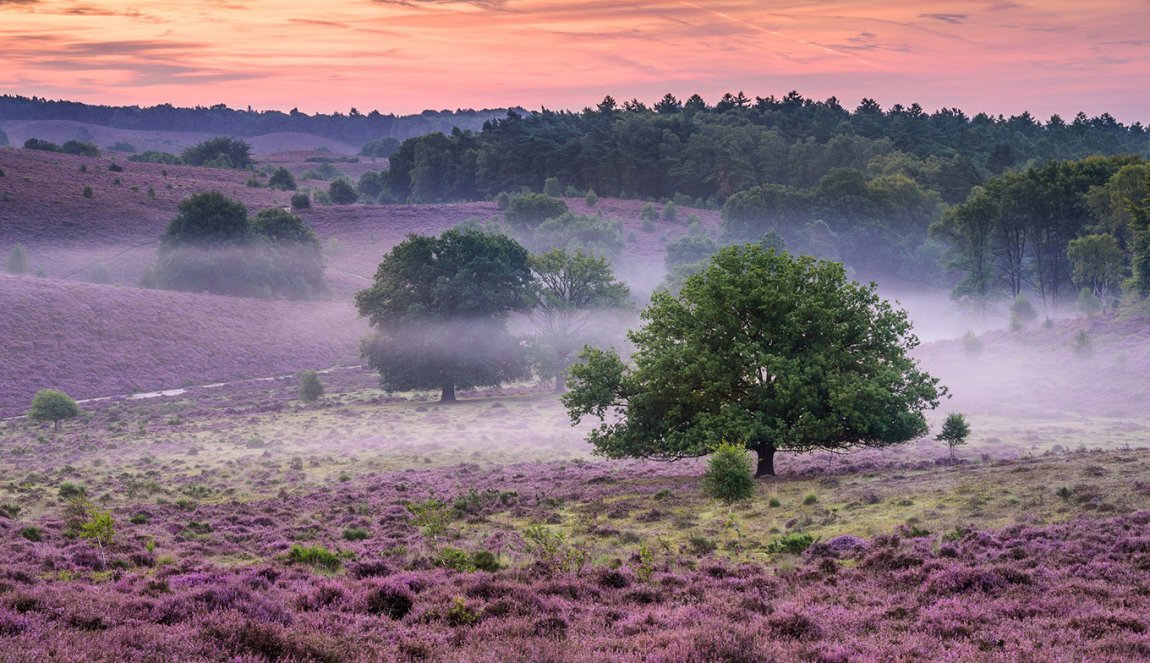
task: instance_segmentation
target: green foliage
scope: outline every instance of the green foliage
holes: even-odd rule
[[[42,540],[43,533],[40,527],[34,526],[27,526],[20,529],[19,533],[21,537],[31,542],[38,542]]]
[[[292,195],[290,202],[292,208],[297,210],[310,209],[311,205],[310,199],[307,193],[300,192]]]
[[[605,421],[588,436],[597,453],[614,458],[635,457],[667,460],[705,455],[723,440],[742,440],[759,455],[758,474],[773,473],[773,452],[886,446],[918,437],[928,429],[921,410],[938,406],[938,380],[919,370],[907,353],[917,345],[907,315],[879,298],[874,287],[848,281],[841,265],[747,246],[722,249],[704,271],[688,278],[678,298],[658,291],[643,314],[644,327],[627,335],[636,348],[630,368],[615,353],[588,348],[580,355],[584,362],[571,367],[570,390],[562,399],[574,424],[589,415]]]
[[[548,220],[536,227],[530,242],[533,249],[539,253],[559,249],[570,251],[581,250],[591,254],[611,256],[617,255],[623,247],[621,224],[596,216],[576,214],[567,211],[559,216]]]
[[[690,234],[666,246],[666,252],[665,265],[669,271],[678,266],[697,263],[710,259],[721,248],[717,242],[703,235],[690,235]]]
[[[91,510],[88,520],[80,527],[79,536],[94,543],[101,549],[108,547],[113,543],[115,535],[115,523],[110,511]]]
[[[1084,314],[1091,317],[1100,312],[1103,308],[1102,302],[1089,287],[1084,287],[1080,289],[1076,302],[1076,308]]]
[[[108,167],[109,172],[123,172],[124,168],[118,164],[113,162]]]
[[[473,625],[479,622],[481,618],[480,611],[470,608],[463,597],[455,597],[450,608],[446,611],[445,618],[446,622],[451,626],[456,627]]]
[[[436,566],[447,568],[460,572],[467,572],[482,571],[493,572],[502,568],[492,553],[484,550],[469,552],[450,547],[443,547],[434,562]]]
[[[91,186],[85,186],[82,191],[82,196],[85,198],[93,198],[93,190]]]
[[[640,214],[640,218],[645,221],[656,221],[659,217],[659,212],[652,203],[645,203],[642,208]]]
[[[389,136],[376,140],[370,141],[362,146],[359,152],[359,156],[378,158],[386,158],[390,157],[399,149],[400,141],[394,137]]]
[[[1073,349],[1076,355],[1082,358],[1089,358],[1093,353],[1093,339],[1090,333],[1086,330],[1080,329],[1075,334],[1073,342]]]
[[[60,146],[60,152],[81,156],[96,157],[100,156],[100,151],[97,146],[91,143],[77,140],[68,140]]]
[[[753,463],[747,452],[746,445],[724,442],[717,446],[710,456],[703,480],[703,492],[709,496],[729,504],[750,499],[754,496],[755,488]]]
[[[312,546],[304,546],[298,543],[292,545],[287,554],[287,558],[290,562],[308,565],[322,570],[333,572],[338,571],[342,565],[342,561],[338,552],[332,551],[320,545]]]
[[[334,180],[329,184],[328,195],[332,203],[339,205],[345,205],[352,204],[358,201],[359,197],[353,185],[346,179],[340,178]]]
[[[10,274],[17,275],[28,274],[30,266],[28,256],[24,248],[21,244],[17,243],[12,248],[7,255],[6,264],[6,271]]]
[[[117,141],[107,148],[112,151],[127,153],[137,153],[137,148],[133,145],[123,141]]]
[[[247,211],[243,204],[231,199],[216,191],[193,194],[179,203],[177,215],[170,221],[161,239],[162,247],[174,247],[182,245],[204,245],[223,244],[246,240],[250,232]]]
[[[155,151],[147,151],[140,154],[134,154],[128,157],[128,161],[133,162],[151,163],[171,165],[177,165],[182,164],[181,158],[171,153]]]
[[[528,551],[535,556],[537,561],[544,569],[554,572],[580,572],[589,558],[589,553],[569,542],[564,534],[541,525],[530,525],[522,531],[523,540],[527,543]]]
[[[505,214],[507,222],[514,230],[530,232],[534,230],[545,221],[561,216],[569,210],[564,201],[545,194],[528,193],[509,197]]]
[[[368,539],[370,536],[368,532],[361,528],[348,528],[344,530],[342,535],[345,540],[352,541],[360,541]]]
[[[593,189],[588,191],[584,197],[585,204],[589,207],[593,207],[597,204],[598,200],[598,196]]]
[[[297,189],[297,185],[294,177],[290,171],[283,167],[279,167],[270,175],[267,183],[269,188],[287,191],[293,191]]]
[[[314,370],[304,370],[299,375],[300,381],[299,396],[300,400],[306,403],[312,402],[320,398],[324,393],[324,388],[317,374]]]
[[[443,401],[453,401],[455,389],[494,384],[526,375],[524,351],[506,330],[506,317],[510,312],[526,312],[532,307],[532,276],[527,251],[512,239],[474,229],[454,229],[438,237],[410,236],[385,256],[376,273],[373,287],[356,294],[357,309],[372,323],[375,333],[364,342],[363,351],[371,367],[380,371],[382,385],[389,390],[440,388]]]
[[[1037,312],[1034,307],[1028,299],[1022,295],[1018,295],[1010,306],[1011,322],[1011,329],[1016,331],[1025,328],[1034,322],[1037,318]]]
[[[441,500],[434,498],[429,498],[420,502],[414,502],[407,505],[407,509],[413,515],[413,524],[419,527],[424,537],[434,539],[446,533],[451,517],[452,511],[449,505]]]
[[[966,444],[966,440],[971,431],[964,414],[960,413],[950,413],[945,420],[940,433],[936,436],[936,440],[947,443],[952,459],[956,448]]]
[[[1074,267],[1072,278],[1074,284],[1087,287],[1099,301],[1102,307],[1106,306],[1111,296],[1116,293],[1122,281],[1125,269],[1125,258],[1116,238],[1108,234],[1093,234],[1071,240],[1067,245],[1067,255]]]
[[[497,208],[501,211],[505,211],[509,208],[511,198],[510,194],[504,191],[497,194],[494,198]]]
[[[32,137],[27,139],[23,145],[24,149],[52,152],[60,152],[60,146],[52,142]]]
[[[54,428],[58,428],[60,421],[76,417],[80,414],[80,409],[74,400],[64,392],[53,389],[44,389],[37,392],[34,397],[28,415],[29,419],[35,422],[43,422],[52,421]]]
[[[805,533],[791,533],[774,539],[769,542],[765,549],[768,554],[786,554],[797,555],[802,553],[813,544],[816,540],[812,535]]]
[[[86,490],[83,486],[79,486],[70,482],[63,482],[58,489],[58,496],[62,499],[70,499],[86,495]]]
[[[251,157],[251,146],[243,140],[225,136],[219,136],[202,142],[185,150],[181,156],[181,162],[187,165],[220,168],[248,169],[255,164]]]
[[[384,174],[380,172],[366,172],[361,175],[356,185],[356,190],[360,198],[370,201],[378,199],[385,191],[385,183]]]
[[[530,316],[538,334],[531,342],[533,364],[542,379],[556,379],[557,388],[561,386],[567,370],[574,360],[576,351],[595,340],[598,332],[593,323],[593,317],[599,310],[624,308],[629,302],[629,290],[625,284],[616,280],[606,259],[589,255],[578,250],[571,253],[561,250],[555,250],[531,257],[530,263],[537,285],[537,299]]]
[[[544,195],[556,198],[562,197],[563,193],[563,189],[558,178],[554,177],[549,177],[544,180],[542,191]]]

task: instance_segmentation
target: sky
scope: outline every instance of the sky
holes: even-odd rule
[[[781,96],[792,90],[820,100],[833,96],[850,109],[867,96],[883,105],[919,103],[928,110],[949,107],[1009,116],[1029,111],[1037,117],[1110,114],[1126,123],[1150,121],[1150,0],[954,0],[940,3],[923,0],[658,0],[326,0],[147,0],[0,0],[0,93],[122,105],[215,105],[315,112],[350,111],[408,114],[427,109],[523,107],[580,110],[610,94],[620,101],[636,98],[650,104],[669,91],[682,99],[696,92],[712,103],[725,92]]]

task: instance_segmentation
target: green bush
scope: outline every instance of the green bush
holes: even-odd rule
[[[93,198],[93,190],[91,186],[85,186],[82,191],[83,197],[88,198]]]
[[[300,385],[299,396],[301,401],[306,402],[312,402],[320,398],[324,393],[324,388],[316,372],[312,370],[305,370],[300,373]]]
[[[100,156],[100,151],[97,146],[91,143],[77,140],[69,140],[62,144],[59,151],[70,154],[81,156],[97,157]]]
[[[766,546],[766,552],[773,554],[785,553],[790,554],[800,554],[808,548],[816,541],[812,535],[804,533],[786,534],[773,540]]]
[[[195,166],[222,168],[246,169],[255,164],[251,157],[251,146],[243,140],[225,136],[220,136],[202,142],[184,151],[181,157],[183,163]]]
[[[304,564],[329,571],[336,571],[342,566],[340,555],[322,546],[305,546],[298,544],[293,544],[288,552],[287,557],[290,562]]]
[[[329,185],[328,196],[332,203],[339,205],[346,205],[355,203],[358,199],[358,195],[350,182],[343,178],[339,178],[332,181]]]
[[[181,159],[177,156],[171,153],[156,151],[147,151],[140,154],[134,154],[128,157],[128,161],[133,162],[150,163],[172,165],[178,165],[182,163]],[[165,170],[164,175],[168,175]]]
[[[310,209],[311,205],[310,199],[307,193],[301,193],[292,194],[291,199],[291,208],[299,210],[306,209]]]
[[[26,526],[20,530],[19,535],[29,541],[34,542],[38,542],[42,540],[42,530],[36,526]]]
[[[971,431],[968,423],[964,415],[960,413],[951,413],[947,417],[940,432],[936,438],[936,440],[947,443],[952,459],[954,456],[954,452],[957,447],[964,445]]]
[[[296,191],[297,185],[294,176],[286,168],[280,167],[271,173],[268,182],[268,187],[272,189]]]
[[[1011,321],[1011,329],[1016,331],[1024,328],[1034,322],[1037,318],[1037,312],[1031,302],[1021,294],[1016,297],[1010,307]]]
[[[564,201],[544,194],[528,193],[510,197],[505,214],[507,222],[512,228],[521,231],[532,231],[546,221],[563,215],[568,209]]]
[[[359,541],[368,539],[370,536],[368,532],[361,528],[348,528],[343,531],[343,539],[350,541]]]
[[[598,201],[598,197],[594,190],[589,190],[586,194],[584,198],[585,204],[589,207],[594,207]]]
[[[563,194],[563,190],[559,180],[555,177],[549,177],[545,179],[542,191],[543,194],[556,198],[560,198]]]
[[[654,221],[659,218],[659,212],[652,203],[645,203],[641,210],[640,219]]]
[[[744,445],[723,442],[711,454],[703,480],[703,490],[706,495],[727,503],[732,503],[749,499],[754,495],[755,487],[753,463]]]

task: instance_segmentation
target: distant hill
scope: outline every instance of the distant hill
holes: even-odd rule
[[[400,116],[372,111],[365,114],[356,112],[311,115],[294,110],[288,112],[233,109],[221,104],[209,107],[181,108],[166,104],[151,107],[91,105],[79,102],[9,95],[1,95],[0,100],[0,127],[8,131],[13,144],[28,131],[26,122],[65,121],[119,130],[250,137],[289,133],[322,138],[358,148],[367,142],[389,136],[404,139],[436,132],[450,133],[453,129],[480,130],[486,121],[506,117],[507,109],[425,111],[417,115]],[[277,149],[310,149],[325,144],[310,138],[311,142],[303,142]],[[84,139],[83,134],[66,137]]]

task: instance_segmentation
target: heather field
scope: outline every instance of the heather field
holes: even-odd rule
[[[83,417],[53,430],[13,419],[0,427],[0,535],[6,561],[0,580],[0,657],[4,660],[270,660],[649,661],[1132,660],[1150,656],[1150,485],[1150,449],[1111,429],[1120,421],[1144,431],[1145,418],[1068,415],[1055,423],[972,413],[976,434],[954,463],[933,439],[879,452],[785,456],[777,479],[761,483],[753,500],[731,508],[701,496],[701,463],[660,464],[595,460],[551,394],[530,384],[461,394],[461,404],[441,407],[419,393],[388,395],[374,388],[375,374],[350,368],[322,375],[329,394],[310,406],[297,402],[295,378],[244,382],[149,399],[116,399],[85,404]],[[67,535],[66,499],[80,491],[115,518],[116,538],[106,549]]]

